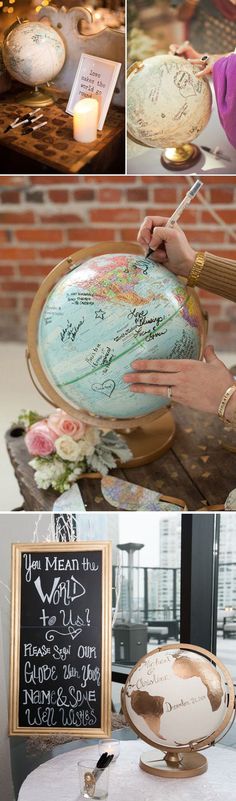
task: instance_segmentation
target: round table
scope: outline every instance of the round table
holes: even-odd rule
[[[234,750],[220,745],[207,750],[208,771],[201,776],[188,779],[164,779],[152,776],[142,771],[139,767],[139,756],[148,746],[140,740],[120,742],[120,755],[115,764],[110,767],[109,788],[109,797],[110,801],[142,801],[154,801],[165,798],[165,801],[176,801],[177,797],[184,801],[198,801],[202,798],[206,801],[235,801],[236,771],[236,762]],[[77,763],[79,758],[98,754],[97,746],[90,746],[82,749],[80,748],[56,757],[43,764],[27,776],[20,790],[18,801],[74,801],[80,800]]]

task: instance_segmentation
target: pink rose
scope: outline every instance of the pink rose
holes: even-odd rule
[[[76,441],[82,438],[85,434],[86,426],[81,421],[69,416],[62,410],[58,409],[55,414],[51,414],[48,418],[48,423],[49,429],[55,433],[57,437],[65,435],[72,437]]]
[[[25,442],[28,450],[31,455],[45,457],[51,455],[55,450],[54,443],[57,437],[48,427],[47,423],[44,421],[39,421],[31,426],[26,434],[25,438]]]

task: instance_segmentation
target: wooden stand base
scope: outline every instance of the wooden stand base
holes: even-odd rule
[[[156,459],[161,457],[171,446],[175,432],[175,422],[170,410],[167,409],[155,420],[146,425],[143,425],[129,431],[125,430],[119,431],[124,437],[129,447],[133,454],[133,459],[125,463],[125,468],[131,468],[149,464]]]
[[[140,765],[141,769],[150,774],[164,778],[187,778],[200,775],[207,771],[208,764],[205,756],[197,752],[169,752],[164,755],[162,751],[158,749],[148,749],[140,756]]]
[[[164,167],[170,170],[175,171],[179,171],[185,169],[187,169],[197,163],[201,155],[200,149],[194,144],[189,143],[175,148],[168,148],[162,153],[161,158],[161,162]]]

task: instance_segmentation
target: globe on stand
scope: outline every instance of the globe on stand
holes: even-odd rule
[[[53,97],[42,85],[50,83],[62,69],[65,59],[65,48],[63,40],[54,28],[39,22],[30,22],[26,19],[15,23],[6,31],[2,49],[3,60],[8,73],[19,82],[35,88],[22,95],[17,95],[17,99],[20,103],[33,107],[40,106],[47,106],[53,104]]]
[[[175,428],[168,397],[132,392],[129,385],[123,381],[124,374],[131,371],[131,363],[138,358],[188,358],[199,359],[203,348],[205,323],[197,296],[166,269],[143,256],[139,247],[131,243],[106,243],[83,249],[61,262],[44,281],[37,293],[30,312],[28,334],[28,358],[43,389],[55,405],[90,424],[106,429],[114,428],[129,431],[127,438],[134,457],[132,464],[145,464],[165,452],[172,442]]]
[[[207,769],[207,759],[198,752],[216,742],[227,732],[234,720],[234,687],[232,679],[228,671],[215,655],[200,647],[178,643],[162,646],[150,652],[137,662],[127,678],[125,686],[121,694],[123,712],[129,725],[141,739],[153,746],[153,750],[148,749],[141,756],[140,767],[148,773],[166,778],[187,778],[204,773]]]
[[[207,80],[196,78],[196,73],[200,69],[181,57],[169,55],[161,55],[148,58],[131,66],[128,72],[127,93],[127,120],[129,136],[148,147],[165,148],[161,160],[164,166],[172,170],[182,170],[194,165],[200,157],[200,150],[195,144],[191,144],[191,140],[196,138],[207,124],[210,118],[212,101],[211,89]]]

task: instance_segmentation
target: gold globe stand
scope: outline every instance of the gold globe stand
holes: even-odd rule
[[[85,261],[96,256],[112,253],[123,253],[125,246],[125,251],[130,254],[142,255],[142,250],[139,245],[127,242],[123,243],[107,242],[81,249],[59,263],[43,281],[36,294],[30,311],[28,325],[28,347],[26,353],[27,364],[31,378],[37,390],[46,401],[54,407],[61,408],[68,414],[75,418],[104,430],[116,429],[125,437],[126,441],[132,452],[133,457],[129,462],[125,462],[125,467],[130,468],[148,464],[163,455],[171,446],[175,433],[175,423],[170,409],[170,405],[141,417],[121,419],[108,417],[100,417],[92,413],[74,406],[57,391],[50,381],[42,366],[38,352],[38,325],[43,306],[49,294],[60,279]],[[203,350],[205,334],[203,334],[200,358]],[[40,385],[34,380],[34,374]],[[207,328],[203,322],[203,327]]]
[[[206,757],[198,753],[185,753],[180,751],[173,753],[175,752],[168,751],[163,758],[163,752],[157,749],[150,750],[151,749],[144,751],[140,758],[140,766],[142,770],[150,774],[164,778],[187,778],[200,775],[207,771],[208,765]]]
[[[55,98],[53,96],[50,92],[49,87],[39,86],[41,87],[35,86],[34,89],[29,89],[21,94],[17,94],[16,99],[17,104],[27,106],[31,108],[36,108],[40,106],[40,108],[44,108],[50,106],[55,102]]]
[[[131,468],[146,465],[159,458],[170,448],[175,434],[175,422],[170,409],[165,408],[155,415],[155,419],[148,423],[144,423],[131,430],[121,430],[120,432],[126,441],[133,455],[132,459],[125,463],[125,467]]]
[[[169,170],[176,171],[190,168],[198,162],[201,156],[200,148],[197,145],[190,143],[181,146],[169,148],[165,149],[161,156],[161,162],[164,167]]]

